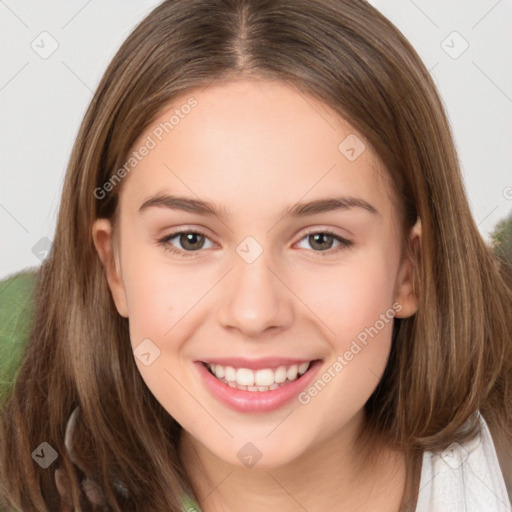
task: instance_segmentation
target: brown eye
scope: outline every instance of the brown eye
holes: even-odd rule
[[[177,235],[181,245],[184,249],[194,251],[202,248],[204,244],[204,236],[199,233],[193,232],[189,232],[187,233],[181,233]]]
[[[329,249],[332,247],[334,240],[334,236],[324,233],[318,233],[316,234],[308,235],[308,240],[312,247],[321,250]]]
[[[314,252],[335,252],[352,246],[353,242],[329,231],[320,231],[316,232],[312,232],[307,234],[302,240],[306,239],[310,246],[313,248]],[[333,250],[333,244],[337,242],[339,244]]]
[[[196,252],[204,247],[205,243],[209,238],[203,233],[199,231],[190,231],[182,230],[170,234],[163,238],[158,240],[158,244],[164,247],[165,250],[173,253],[180,257],[186,257],[190,253]],[[178,247],[176,247],[176,243],[175,238],[178,243]]]

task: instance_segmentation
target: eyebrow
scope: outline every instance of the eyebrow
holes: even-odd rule
[[[372,205],[363,199],[350,196],[341,196],[339,197],[325,198],[313,200],[308,202],[296,203],[287,207],[280,213],[280,217],[284,218],[289,217],[303,217],[316,214],[340,210],[349,210],[355,208],[359,208],[365,210],[374,215],[380,215],[377,209]],[[158,194],[146,200],[139,209],[139,214],[151,207],[158,207],[176,210],[180,210],[201,215],[210,216],[214,216],[224,219],[232,217],[232,212],[222,206],[216,206],[213,202],[188,197],[162,194]]]

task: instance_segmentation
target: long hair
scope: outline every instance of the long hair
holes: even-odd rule
[[[479,409],[503,448],[512,443],[511,369],[512,365],[512,286],[478,231],[468,205],[448,121],[432,79],[417,53],[393,24],[363,0],[167,0],[155,8],[129,35],[108,67],[85,114],[67,168],[53,246],[37,277],[33,328],[13,392],[2,406],[0,437],[0,484],[5,503],[23,510],[56,511],[60,502],[53,471],[62,468],[74,510],[86,510],[79,479],[84,476],[66,453],[64,438],[67,419],[77,406],[81,407],[73,449],[86,475],[98,483],[112,511],[179,511],[182,493],[192,491],[176,449],[181,427],[164,409],[141,380],[129,342],[128,320],[118,315],[91,235],[95,218],[115,219],[122,182],[103,197],[96,193],[122,167],[139,135],[178,94],[239,78],[260,78],[282,81],[330,106],[364,136],[386,167],[398,199],[403,241],[417,218],[421,218],[422,236],[415,286],[420,306],[411,318],[395,320],[390,358],[382,379],[365,406],[368,431],[400,443],[408,453],[445,449],[452,441],[461,442],[476,432],[475,412]],[[41,442],[47,442],[59,455],[59,463],[42,470],[30,455]],[[468,420],[473,428],[462,428]]]

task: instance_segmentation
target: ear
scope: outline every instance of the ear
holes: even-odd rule
[[[95,220],[93,224],[92,235],[96,250],[103,265],[110,290],[117,309],[121,316],[128,318],[128,311],[126,294],[117,253],[116,241],[113,236],[112,224],[109,219],[100,218]]]
[[[405,248],[399,270],[397,274],[397,279],[395,287],[395,301],[402,306],[395,316],[399,318],[404,318],[412,316],[418,310],[418,293],[417,295],[418,286],[417,277],[419,268],[421,243],[421,221],[419,217],[411,229],[408,239],[408,247]]]

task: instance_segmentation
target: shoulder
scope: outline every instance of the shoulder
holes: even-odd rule
[[[33,299],[33,292],[38,269],[28,269],[8,276],[0,281],[0,395],[7,393],[11,386],[29,337],[32,323]]]
[[[453,442],[442,451],[424,452],[416,512],[430,512],[434,510],[448,510],[455,512],[486,510],[497,512],[510,512],[509,497],[510,489],[505,482],[505,473],[500,466],[497,450],[487,422],[478,410],[477,414],[468,419],[466,433],[472,432],[470,437]]]
[[[509,435],[491,422],[486,423],[482,416],[482,420],[485,424],[488,432],[488,436],[492,443],[496,459],[497,459],[499,469],[502,473],[504,482],[509,496],[512,497],[512,440]]]
[[[27,323],[22,316],[31,311],[33,304],[33,291],[37,274],[37,269],[28,269],[8,276],[0,280],[0,339],[10,341],[14,338],[19,339],[21,335],[25,332],[23,329]]]

